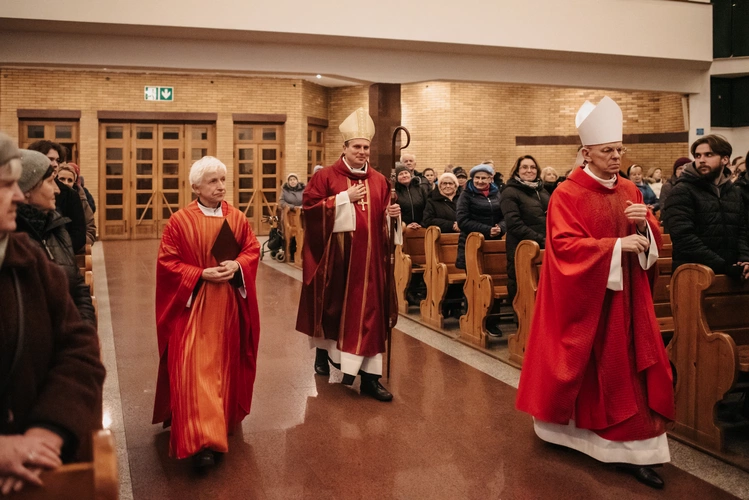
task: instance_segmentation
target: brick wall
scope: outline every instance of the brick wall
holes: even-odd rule
[[[412,144],[408,150],[417,155],[417,165],[420,170],[430,166],[440,173],[448,163],[469,167],[488,159],[494,160],[498,169],[507,175],[518,156],[532,154],[542,166],[554,166],[560,174],[571,168],[578,147],[574,145],[552,146],[516,146],[515,136],[576,136],[574,121],[578,109],[586,99],[596,103],[606,94],[618,102],[624,113],[624,134],[685,131],[681,95],[657,92],[623,92],[502,84],[484,84],[425,82],[402,86],[403,123],[412,132]],[[687,143],[672,144],[642,144],[630,145],[624,164],[636,162],[647,166],[660,166],[669,174],[674,160],[688,152]]]
[[[281,165],[282,178],[293,169],[306,164],[306,139],[307,115],[327,118],[327,88],[296,79],[260,78],[217,75],[187,75],[127,73],[104,71],[48,71],[32,69],[0,68],[0,129],[14,137],[19,134],[17,109],[69,109],[81,111],[80,128],[80,164],[89,188],[98,200],[98,166],[99,144],[97,112],[101,110],[163,112],[210,112],[219,114],[216,125],[216,155],[226,164],[229,171],[228,201],[233,202],[233,113],[253,113],[286,114],[284,145],[284,160]],[[143,94],[145,85],[174,87],[175,97],[173,102],[144,101]]]

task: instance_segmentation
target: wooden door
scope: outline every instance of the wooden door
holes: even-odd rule
[[[324,147],[324,137],[325,131],[324,127],[308,125],[307,142],[307,169],[306,182],[308,182],[314,172],[314,167],[317,165],[324,165],[325,152]]]
[[[129,123],[108,123],[100,125],[100,162],[100,179],[98,221],[99,236],[103,239],[128,239],[130,235],[129,219],[130,202],[129,198],[130,186],[130,148],[131,140]]]
[[[262,219],[276,213],[279,188],[281,184],[281,168],[283,153],[280,139],[283,126],[275,125],[249,124],[235,124],[235,157],[236,161],[235,176],[235,204],[245,215],[257,235],[268,235],[271,226]]]
[[[79,123],[76,121],[44,121],[20,120],[19,125],[20,131],[19,135],[21,148],[28,148],[29,145],[38,140],[49,140],[60,144],[66,148],[69,152],[67,161],[79,164]]]

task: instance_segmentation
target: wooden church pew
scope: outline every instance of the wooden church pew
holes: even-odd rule
[[[395,280],[398,308],[399,312],[406,315],[408,308],[407,293],[414,274],[423,274],[426,259],[424,247],[424,240],[426,229],[422,228],[415,229],[411,229],[403,225],[403,245],[396,245],[395,254]]]
[[[465,342],[482,347],[487,347],[487,336],[485,324],[487,316],[493,312],[495,303],[508,297],[507,284],[507,271],[506,242],[502,240],[486,240],[481,233],[470,233],[467,238],[465,246],[466,270],[466,280],[464,288],[468,308],[467,313],[460,318],[460,338]]]
[[[518,367],[522,366],[526,344],[530,333],[530,327],[535,305],[536,295],[544,252],[534,240],[523,240],[517,247],[515,255],[515,262],[517,285],[517,292],[512,305],[518,317],[518,328],[516,333],[509,336],[508,341],[509,359],[510,363]]]
[[[425,265],[424,278],[427,288],[426,299],[420,303],[421,321],[437,329],[442,329],[444,325],[444,318],[442,312],[442,308],[449,285],[461,285],[465,283],[466,275],[464,271],[455,267],[457,252],[459,233],[450,233],[442,234],[440,228],[436,226],[431,226],[426,231],[424,240],[425,244]]]
[[[679,267],[674,273],[671,286],[671,302],[674,324],[674,335],[667,349],[674,369],[676,416],[672,434],[685,441],[709,451],[722,452],[724,445],[723,429],[715,423],[715,406],[731,391],[749,391],[749,383],[738,384],[739,372],[749,373],[749,317],[746,313],[749,308],[749,282],[729,278],[724,275],[715,275],[711,269],[699,264],[688,264]]]
[[[283,208],[283,227],[282,229],[284,237],[284,250],[286,257],[286,261],[301,269],[302,267],[302,248],[304,240],[303,215],[303,211],[301,207],[296,207],[293,210],[288,206]],[[296,250],[294,254],[294,263],[291,262],[290,246],[292,237],[296,238]]]

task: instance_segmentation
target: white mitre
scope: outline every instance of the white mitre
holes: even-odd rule
[[[343,137],[344,142],[355,139],[365,139],[370,141],[375,134],[375,125],[372,119],[364,109],[360,107],[350,115],[340,124],[339,129]]]
[[[596,106],[587,101],[583,104],[576,115],[576,126],[583,145],[588,146],[617,142],[621,142],[623,137],[623,116],[620,106],[606,95]]]

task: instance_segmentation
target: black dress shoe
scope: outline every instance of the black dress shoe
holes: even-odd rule
[[[356,376],[351,374],[343,374],[343,377],[341,382],[343,385],[350,386],[354,383]]]
[[[626,466],[620,466],[618,469],[634,476],[638,481],[654,489],[663,489],[665,484],[661,477],[650,467]]]
[[[192,456],[192,463],[194,468],[199,469],[203,469],[215,465],[215,460],[214,453],[208,449],[204,449]]]
[[[325,349],[316,348],[316,356],[314,366],[315,372],[319,375],[325,376],[329,376],[330,370],[328,360],[328,353]]]
[[[362,394],[368,395],[379,401],[387,402],[392,401],[393,395],[381,384],[377,378],[372,379],[363,377],[361,383],[360,389]]]

